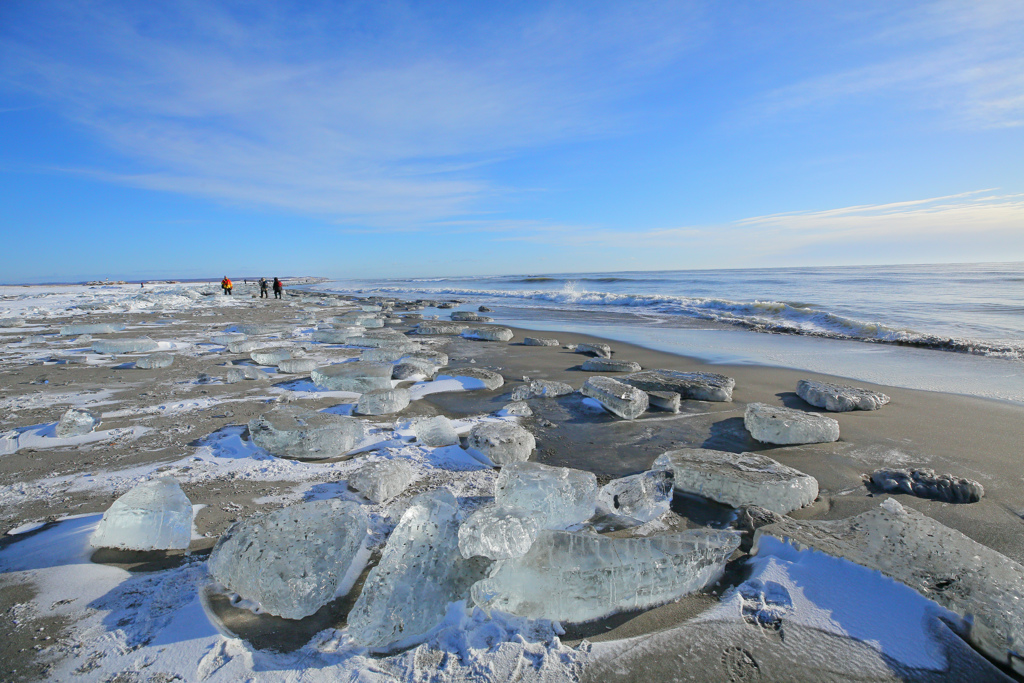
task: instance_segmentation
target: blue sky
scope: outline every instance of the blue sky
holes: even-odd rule
[[[567,3],[301,2],[63,2],[8,0],[0,4],[0,221],[4,235],[2,282],[35,282],[107,277],[139,278],[314,274],[344,278],[695,268],[1024,260],[1024,4],[1016,0],[925,2],[585,2]]]

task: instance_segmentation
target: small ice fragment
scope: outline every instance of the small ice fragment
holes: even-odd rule
[[[608,344],[600,343],[589,344],[589,343],[576,344],[575,352],[578,353],[591,355],[602,358],[611,358],[612,353],[611,348]]]
[[[585,371],[600,372],[637,372],[642,369],[639,363],[633,361],[615,360],[600,358],[590,358],[582,364],[581,369]]]
[[[88,411],[74,408],[69,408],[61,417],[56,427],[55,431],[57,438],[67,438],[87,434],[93,431],[100,423],[100,417],[97,415]]]
[[[744,424],[753,437],[760,442],[784,445],[833,442],[838,440],[840,435],[839,423],[835,419],[822,415],[760,403],[752,403],[747,406],[744,417]]]
[[[356,361],[331,365],[318,368],[311,371],[311,378],[316,385],[329,390],[342,391],[364,392],[376,389],[391,389],[391,374],[393,369],[391,363]]]
[[[255,350],[250,353],[250,358],[256,363],[263,366],[276,366],[280,361],[292,358],[292,354],[291,350],[283,348],[265,348]]]
[[[484,422],[476,425],[470,431],[467,443],[468,447],[477,450],[488,458],[496,465],[500,466],[515,462],[528,460],[536,445],[535,437],[526,429],[514,423],[508,422]]]
[[[466,326],[461,324],[436,321],[421,321],[413,331],[414,334],[427,335],[460,335]]]
[[[460,440],[454,428],[446,416],[437,416],[416,422],[412,427],[418,441],[429,447],[441,447],[458,444]]]
[[[226,372],[225,381],[230,384],[240,382],[244,380],[257,380],[266,378],[266,373],[254,367],[241,365],[229,367]]]
[[[496,505],[487,505],[472,513],[463,523],[459,529],[459,548],[463,557],[483,556],[492,559],[507,559],[522,556],[527,552],[541,529],[540,513],[515,507]]]
[[[360,492],[373,503],[378,504],[388,501],[400,494],[416,479],[416,471],[407,461],[395,459],[372,463],[362,468],[349,478],[348,483],[350,487]]]
[[[90,539],[90,544],[94,547],[114,548],[143,551],[153,550],[186,549],[190,545],[193,508],[177,481],[171,477],[159,477],[138,485],[117,499],[104,514]]]
[[[247,335],[240,333],[222,333],[211,336],[211,341],[217,344],[224,345],[226,346],[232,343],[245,341],[247,339]]]
[[[656,369],[639,372],[625,376],[621,381],[648,392],[655,391],[666,391],[679,393],[685,399],[724,402],[732,402],[732,393],[735,386],[735,380],[722,374],[705,372],[684,372],[662,369]]]
[[[984,488],[979,482],[946,474],[938,475],[934,470],[926,468],[917,469],[879,469],[870,476],[870,482],[882,490],[893,493],[905,493],[919,497],[939,500],[950,503],[977,503],[984,495]]]
[[[523,344],[529,346],[541,346],[556,347],[560,345],[557,339],[527,337],[526,337],[525,336]]]
[[[340,456],[352,449],[364,435],[363,423],[355,418],[328,413],[310,411],[288,406],[272,411],[250,421],[248,425],[251,440],[258,446],[275,455],[305,459],[320,459]]]
[[[528,417],[533,415],[533,412],[528,403],[522,400],[518,400],[507,404],[497,413],[504,416],[513,416]]]
[[[92,350],[97,353],[118,354],[148,352],[156,350],[159,346],[157,342],[147,337],[143,337],[135,339],[117,339],[97,340],[92,343]]]
[[[397,413],[409,405],[411,398],[410,390],[403,388],[387,388],[367,391],[360,396],[355,409],[355,413],[366,415],[381,415]]]
[[[650,471],[613,480],[600,489],[597,499],[598,505],[606,511],[613,514],[631,518],[641,523],[650,521],[661,516],[669,510],[673,493],[673,474],[671,470],[655,468]]]
[[[650,406],[656,408],[674,413],[680,413],[681,399],[680,394],[676,392],[658,391],[647,391],[649,399]]]
[[[257,602],[266,612],[289,619],[300,619],[316,612],[339,594],[345,594],[350,589],[363,565],[361,551],[366,543],[368,519],[358,503],[330,499],[303,503],[249,517],[232,525],[220,537],[209,558],[209,569],[214,579],[242,597]]]
[[[166,352],[157,352],[138,359],[135,363],[136,368],[145,369],[157,369],[170,367],[174,361],[174,355]]]
[[[477,604],[488,610],[497,609],[528,618],[573,622],[585,622],[622,611],[640,609],[672,601],[702,588],[721,576],[727,559],[739,545],[739,535],[734,532],[704,529],[644,538],[611,538],[595,534],[561,531],[541,531],[528,552],[522,557],[496,561],[487,578],[472,586],[472,597]]]
[[[585,521],[594,515],[598,490],[596,476],[592,473],[569,468],[555,467],[529,462],[514,462],[503,467],[495,483],[495,504],[519,508],[539,513],[542,527],[550,529],[562,529]]]
[[[280,361],[277,365],[279,371],[284,373],[293,374],[301,374],[310,372],[318,366],[318,362],[314,359],[302,358],[296,359],[285,359]]]
[[[842,412],[856,410],[877,410],[889,402],[890,398],[886,394],[861,388],[808,380],[798,380],[796,394],[811,405],[822,408],[832,412]]]
[[[511,395],[512,400],[522,400],[534,397],[539,397],[552,398],[570,394],[575,391],[572,386],[565,382],[536,379],[514,389]]]
[[[631,420],[636,418],[649,408],[649,399],[647,394],[641,390],[608,377],[595,376],[587,379],[580,391],[584,395],[594,399],[611,412],[620,417]]]

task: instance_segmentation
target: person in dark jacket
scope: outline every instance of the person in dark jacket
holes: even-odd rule
[[[274,295],[276,299],[281,299],[283,291],[283,283],[276,276],[273,281],[273,287]]]
[[[269,286],[268,282],[265,277],[261,277],[259,281],[260,293],[260,298],[269,298],[268,288]]]

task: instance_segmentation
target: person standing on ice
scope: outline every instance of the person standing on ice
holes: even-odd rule
[[[225,275],[221,282],[221,286],[224,291],[224,295],[231,295],[233,286],[232,281]]]
[[[278,299],[282,298],[283,287],[283,283],[276,276],[273,281],[273,287],[275,298]]]
[[[260,293],[260,298],[269,298],[268,288],[269,286],[268,282],[265,277],[261,277],[259,281]]]

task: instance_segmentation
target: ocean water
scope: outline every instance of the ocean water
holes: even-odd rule
[[[723,363],[757,363],[800,368],[890,384],[1024,401],[1024,263],[970,264],[625,272],[330,281],[315,288],[355,294],[466,301],[461,310],[487,304],[505,322],[530,329],[585,332]]]

